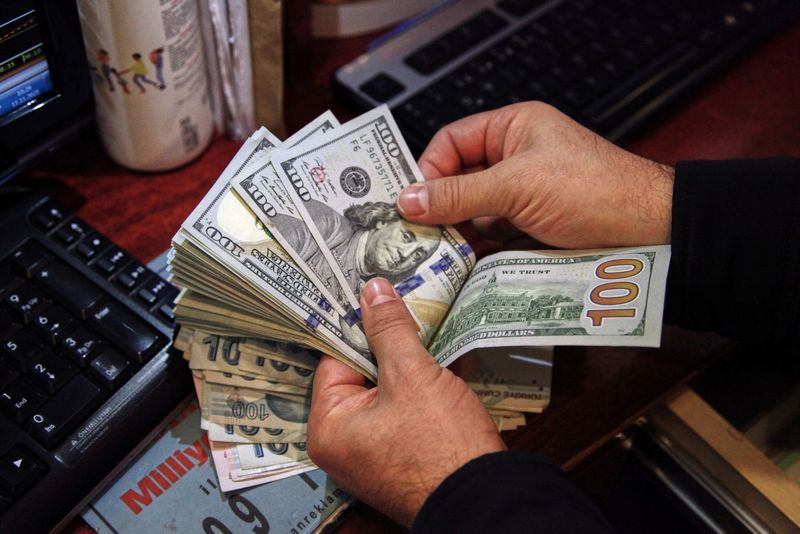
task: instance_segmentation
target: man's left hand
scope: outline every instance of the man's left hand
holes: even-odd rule
[[[368,340],[378,362],[378,386],[369,389],[360,374],[329,356],[323,356],[316,372],[308,428],[308,449],[311,459],[324,470],[346,491],[404,525],[409,526],[427,498],[445,478],[467,462],[484,454],[505,450],[505,445],[484,406],[462,380],[436,363],[418,339],[416,324],[389,281],[378,278],[368,282],[361,292],[362,318]]]

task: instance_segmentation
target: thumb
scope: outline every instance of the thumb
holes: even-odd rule
[[[422,344],[418,336],[418,327],[402,300],[388,281],[382,278],[374,278],[365,285],[361,292],[361,300],[362,322],[371,348],[378,362],[378,385],[385,385],[393,383],[410,373],[415,374],[430,364],[438,367]]]
[[[415,222],[431,224],[453,224],[481,216],[509,216],[513,205],[512,199],[521,192],[515,190],[514,181],[498,178],[503,172],[502,162],[486,170],[468,174],[447,177],[411,185],[401,192],[397,202],[398,210],[404,218]]]

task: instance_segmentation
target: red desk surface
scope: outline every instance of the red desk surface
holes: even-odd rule
[[[544,414],[529,416],[526,428],[503,434],[511,448],[546,454],[570,470],[614,435],[687,382],[722,343],[713,335],[691,333],[666,327],[662,349],[561,347],[556,354],[551,405]],[[748,57],[697,92],[663,120],[626,146],[633,152],[669,164],[682,159],[714,159],[800,155],[800,23],[758,48]],[[170,173],[142,174],[122,169],[108,160],[92,136],[88,136],[31,174],[30,185],[54,196],[95,227],[145,262],[165,250],[179,225],[199,201],[240,145],[219,137],[196,162]],[[315,73],[304,86],[287,88],[286,125],[290,133],[328,107],[346,119],[349,114],[333,101],[328,80],[334,69],[360,53],[373,36],[354,39],[313,41],[306,71]],[[379,514],[362,505],[342,524],[341,532],[385,532],[399,529]]]

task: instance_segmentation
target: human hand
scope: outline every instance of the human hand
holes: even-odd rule
[[[437,364],[418,339],[416,324],[390,283],[378,277],[367,283],[361,293],[362,321],[373,352],[378,361],[378,386],[367,389],[365,380],[360,374],[329,356],[322,356],[314,380],[307,442],[310,458],[346,491],[406,526],[410,525],[426,499],[445,478],[465,463],[484,454],[505,450],[505,445],[489,415],[477,397],[460,378]]]
[[[550,106],[540,102],[526,102],[470,116],[444,127],[433,138],[419,160],[419,165],[428,182],[407,187],[398,198],[398,209],[407,220],[431,224],[451,224],[476,218],[478,229],[502,229],[504,220],[510,222],[515,228],[548,245],[565,248],[586,248],[669,243],[674,169],[627,152],[598,136]]]

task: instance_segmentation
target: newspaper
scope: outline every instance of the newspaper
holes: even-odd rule
[[[249,531],[278,533],[317,532],[339,516],[352,503],[352,498],[340,489],[319,469],[227,495],[220,490],[213,464],[207,436],[200,426],[200,411],[196,400],[192,397],[163,434],[121,475],[82,512],[83,519],[100,534],[127,532],[245,532]]]

